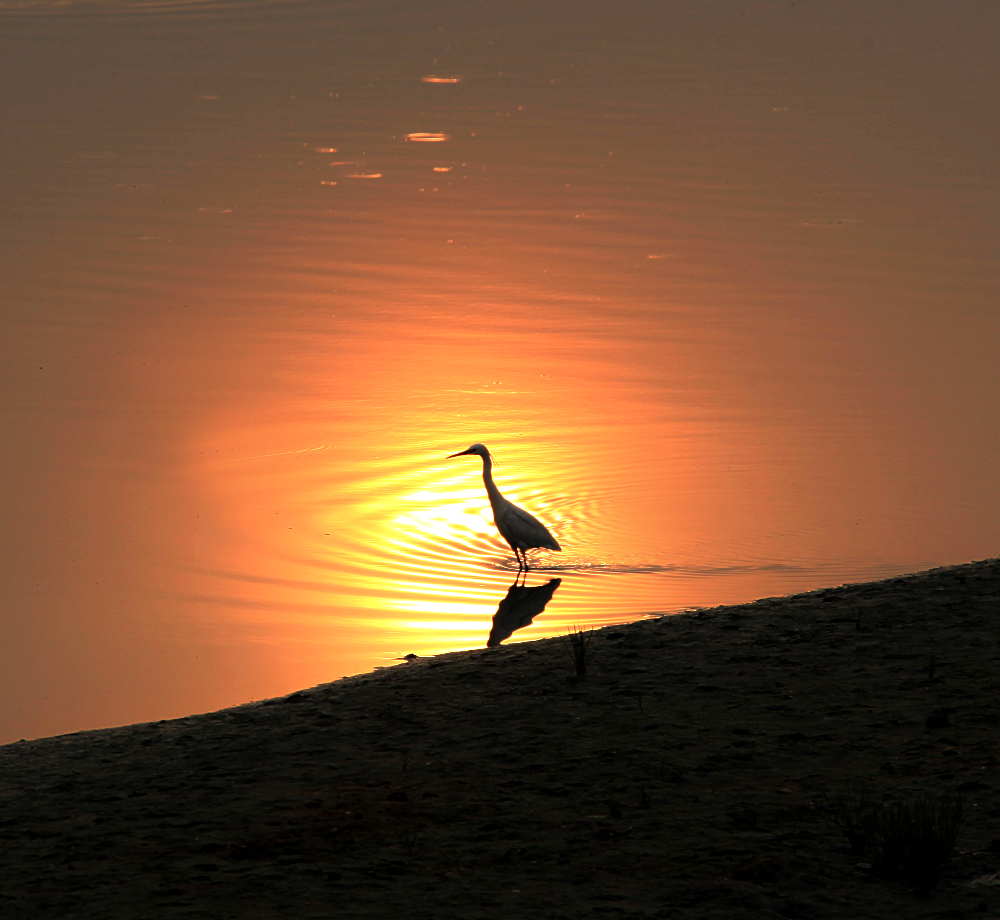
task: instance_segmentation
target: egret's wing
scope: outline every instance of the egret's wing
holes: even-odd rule
[[[523,549],[538,547],[550,548],[556,550],[561,550],[560,545],[543,524],[528,512],[508,502],[503,514],[497,524],[501,532],[508,541]]]

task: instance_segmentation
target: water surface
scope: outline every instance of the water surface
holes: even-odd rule
[[[22,2],[0,2],[0,86],[10,141],[0,149],[0,181],[7,204],[0,255],[4,280],[5,572],[4,739],[186,714],[282,693],[419,654],[486,646],[501,602],[536,605],[542,594],[516,595],[514,558],[494,532],[476,458],[444,458],[478,440],[492,448],[499,488],[550,526],[565,551],[539,554],[526,587],[558,586],[507,643],[702,605],[741,601],[995,555],[1000,517],[996,487],[997,224],[996,7],[968,0],[951,4],[821,3],[522,4],[493,8],[437,0],[402,10],[379,2]]]

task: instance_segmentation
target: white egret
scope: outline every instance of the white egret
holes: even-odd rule
[[[529,513],[513,504],[502,496],[492,478],[492,458],[487,448],[483,444],[475,443],[465,450],[449,456],[449,458],[472,454],[480,456],[483,462],[483,477],[486,490],[493,512],[495,524],[500,533],[513,550],[518,561],[519,569],[527,570],[528,566],[525,550],[532,548],[548,548],[561,552],[561,546],[544,525]]]

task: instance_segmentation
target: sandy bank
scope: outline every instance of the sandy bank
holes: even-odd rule
[[[911,576],[608,628],[592,634],[586,678],[576,679],[566,639],[442,656],[209,715],[15,744],[0,749],[0,916],[7,918],[189,918],[511,917],[848,918],[1000,917],[1000,645],[1000,561],[993,560]],[[848,848],[829,802],[856,792],[899,800],[946,792],[960,795],[965,809],[956,851],[931,895],[918,894],[904,881],[880,876]]]

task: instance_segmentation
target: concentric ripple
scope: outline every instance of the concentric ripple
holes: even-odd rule
[[[672,558],[662,535],[644,546],[636,541],[635,524],[627,515],[629,493],[622,483],[639,481],[640,475],[626,463],[616,469],[579,453],[497,443],[494,476],[505,495],[541,519],[563,543],[563,552],[533,551],[532,568],[522,579],[513,555],[495,529],[476,456],[446,459],[446,450],[463,446],[459,438],[435,451],[408,442],[377,458],[334,450],[294,450],[265,454],[260,461],[312,464],[312,476],[298,475],[296,488],[307,490],[287,500],[306,509],[310,530],[279,563],[289,574],[268,581],[227,572],[228,595],[242,579],[258,604],[263,591],[273,593],[282,616],[330,616],[342,633],[364,636],[367,643],[421,653],[482,646],[489,641],[510,641],[564,634],[572,627],[600,625],[731,600],[743,600],[815,585],[824,568],[820,561],[755,558],[747,547],[728,546],[739,556],[714,558],[701,546],[697,558]],[[517,619],[517,604],[531,613],[522,622]],[[530,607],[544,593],[541,610]],[[493,621],[503,616],[503,629]],[[655,498],[644,495],[642,506]]]

